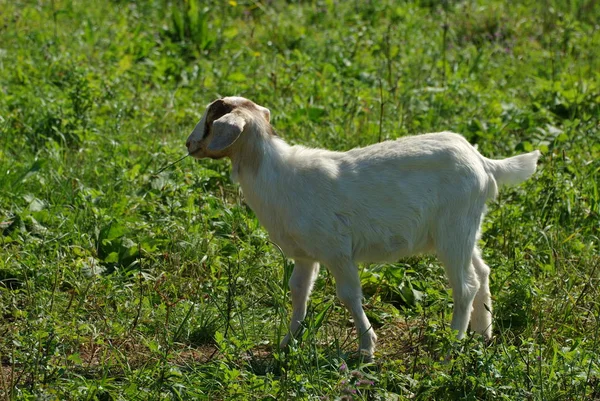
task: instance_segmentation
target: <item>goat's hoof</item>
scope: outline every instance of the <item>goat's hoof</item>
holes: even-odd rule
[[[360,361],[364,363],[373,363],[375,359],[373,354],[369,353],[365,351],[361,351],[360,354]]]
[[[301,336],[293,336],[289,333],[285,335],[285,336],[280,343],[279,346],[280,349],[285,350],[289,349],[290,344],[293,345],[299,345],[299,341],[301,340]],[[301,335],[302,332],[298,333]]]
[[[372,351],[364,350],[366,349],[363,349],[353,352],[349,355],[349,359],[352,360],[358,361],[360,363],[373,363],[375,359]]]
[[[497,338],[495,337],[497,336],[490,335],[488,336],[483,336],[484,344],[487,346],[489,346],[495,343]]]
[[[290,338],[290,336],[288,333],[282,340],[279,345],[279,348],[282,349],[286,349],[288,346]]]

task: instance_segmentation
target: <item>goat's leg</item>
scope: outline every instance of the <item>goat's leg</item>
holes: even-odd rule
[[[474,298],[479,288],[479,283],[471,263],[467,262],[465,268],[465,264],[456,264],[457,268],[462,272],[452,272],[448,275],[454,277],[450,280],[453,290],[453,297],[454,303],[453,314],[451,324],[451,328],[458,331],[458,338],[462,339],[466,332],[469,322]]]
[[[362,293],[358,269],[355,263],[349,261],[342,263],[338,262],[328,265],[336,281],[336,291],[339,298],[352,315],[359,338],[359,352],[366,361],[372,361],[377,337],[362,307]]]
[[[280,343],[280,347],[283,348],[287,346],[292,336],[296,335],[302,321],[305,317],[307,310],[307,302],[313,287],[314,282],[318,276],[319,268],[319,263],[312,261],[296,260],[292,274],[289,281],[289,286],[291,294],[292,304],[292,316],[289,331]]]
[[[471,260],[475,246],[475,235],[466,238],[459,235],[459,233],[446,234],[442,246],[437,247],[438,256],[444,265],[453,293],[454,306],[451,324],[451,328],[458,331],[458,338],[462,339],[466,332],[469,322],[474,298],[479,289],[480,284]],[[452,227],[451,224],[446,227]]]
[[[471,329],[483,335],[485,339],[490,339],[492,335],[492,304],[491,295],[489,287],[489,278],[490,270],[481,257],[481,253],[477,246],[474,250],[472,257],[472,263],[480,284],[479,289],[475,296],[473,304],[473,310],[471,314]]]

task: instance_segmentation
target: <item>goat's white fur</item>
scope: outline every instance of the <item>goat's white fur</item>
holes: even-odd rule
[[[292,301],[292,316],[289,332],[280,344],[283,348],[297,331],[306,313],[306,304],[319,270],[319,263],[323,263],[334,276],[338,297],[352,314],[360,340],[360,352],[372,359],[377,337],[364,312],[357,262],[393,262],[403,257],[420,253],[435,253],[443,264],[453,291],[454,307],[451,326],[462,339],[470,320],[471,329],[489,338],[492,332],[491,299],[488,282],[490,270],[476,245],[487,199],[495,198],[500,184],[518,184],[534,173],[540,153],[536,151],[502,160],[491,160],[483,156],[460,135],[445,132],[406,137],[344,152],[338,152],[289,145],[274,134],[269,122],[270,111],[243,98],[231,97],[213,102],[188,139],[188,152],[196,157],[230,157],[232,161],[232,178],[240,184],[246,200],[271,237],[296,264],[289,282]]]

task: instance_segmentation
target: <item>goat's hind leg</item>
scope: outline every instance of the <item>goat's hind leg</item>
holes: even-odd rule
[[[475,234],[471,235],[461,236],[454,232],[453,235],[446,235],[443,243],[437,245],[437,250],[438,256],[444,265],[453,293],[454,305],[451,326],[452,330],[457,330],[459,339],[463,338],[468,327],[474,299],[480,287],[480,283],[471,260],[475,246]]]
[[[472,264],[479,280],[480,286],[473,303],[473,310],[471,314],[471,329],[474,331],[483,335],[485,339],[490,339],[492,335],[492,304],[491,295],[489,287],[489,278],[490,270],[481,257],[481,253],[477,246],[474,250],[472,257]]]
[[[280,343],[280,348],[285,348],[288,344],[292,336],[296,335],[302,321],[306,317],[308,299],[312,290],[313,285],[318,275],[319,269],[319,263],[312,261],[300,260],[296,260],[292,274],[289,281],[289,286],[291,294],[292,304],[292,314],[289,331]]]

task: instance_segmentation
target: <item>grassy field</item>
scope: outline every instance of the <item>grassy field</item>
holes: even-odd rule
[[[6,399],[75,400],[195,399],[454,400],[600,400],[600,2],[592,0],[498,1],[235,1],[0,1],[0,396]],[[520,187],[505,189],[490,206],[481,243],[490,268],[494,303],[494,340],[488,345],[475,335],[458,342],[449,328],[452,299],[441,265],[432,257],[411,258],[392,265],[365,264],[362,273],[366,310],[380,337],[375,364],[362,365],[350,358],[358,343],[348,314],[337,300],[331,274],[321,269],[302,336],[285,354],[275,346],[286,331],[290,310],[286,280],[294,267],[270,241],[230,178],[228,161],[193,161],[190,157],[158,174],[161,168],[185,154],[185,140],[209,101],[224,95],[243,95],[271,109],[273,126],[287,142],[344,150],[415,133],[449,130],[461,133],[486,156],[500,158],[539,148],[543,153],[537,174]]]

